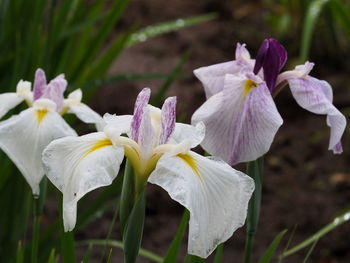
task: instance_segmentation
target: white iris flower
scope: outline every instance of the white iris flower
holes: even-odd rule
[[[81,102],[82,93],[80,89],[71,93],[66,100],[62,97],[67,85],[67,82],[62,74],[53,79],[47,84],[44,70],[38,69],[35,74],[34,87],[31,92],[31,82],[19,80],[16,93],[6,93],[0,94],[0,119],[11,109],[15,107],[24,101],[28,104],[29,108],[23,111],[19,115],[15,115],[4,121],[0,122],[0,147],[11,159],[16,165],[21,172],[32,189],[32,191],[35,196],[39,195],[39,184],[44,175],[41,159],[41,155],[43,150],[52,140],[69,135],[74,137],[77,133],[69,126],[61,116],[66,112],[75,113],[83,122],[101,124],[103,120],[101,116]]]
[[[204,157],[192,151],[204,138],[204,127],[201,122],[194,126],[185,124],[175,123],[176,115],[175,111],[176,97],[171,97],[166,100],[161,109],[149,105],[150,89],[145,88],[141,91],[136,101],[133,115],[117,116],[106,114],[104,118],[106,125],[103,132],[98,132],[78,137],[67,137],[56,140],[50,143],[43,153],[43,161],[47,176],[51,181],[63,194],[63,211],[64,227],[66,231],[71,231],[76,224],[77,202],[88,192],[99,187],[109,185],[118,173],[120,165],[125,155],[129,160],[133,167],[137,184],[141,186],[148,182],[159,185],[169,193],[170,197],[185,207],[190,211],[189,234],[189,253],[205,258],[220,244],[232,236],[233,232],[244,224],[247,212],[248,202],[254,189],[254,182],[250,177],[234,169],[222,161],[211,157]],[[125,133],[129,136],[120,136]]]

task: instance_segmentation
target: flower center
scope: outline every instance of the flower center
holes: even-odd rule
[[[245,80],[243,94],[243,96],[245,99],[253,88],[256,88],[257,84],[257,83],[250,79],[246,79],[248,80]]]

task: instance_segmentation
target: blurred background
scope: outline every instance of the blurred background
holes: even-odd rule
[[[80,1],[48,1],[0,0],[0,92],[13,91],[19,79],[33,80],[34,70],[40,66],[47,72],[49,79],[61,72],[65,73],[70,85],[69,89],[82,88],[84,95],[83,101],[99,113],[131,114],[136,96],[143,87],[151,87],[153,94],[153,103],[159,106],[165,97],[177,95],[178,99],[177,112],[178,120],[189,122],[192,114],[205,100],[202,86],[191,72],[196,68],[234,59],[236,42],[246,43],[253,58],[264,38],[275,37],[287,48],[289,59],[284,69],[291,69],[307,60],[316,63],[311,75],[329,82],[334,89],[334,104],[348,119],[350,110],[350,1],[332,0],[296,0],[262,1],[217,0],[189,1],[178,0],[166,1],[158,0]],[[265,160],[263,195],[260,221],[254,247],[256,261],[278,233],[285,229],[289,230],[283,241],[283,248],[294,230],[291,246],[297,244],[316,232],[344,210],[350,208],[350,154],[347,128],[343,142],[344,154],[335,156],[328,150],[329,130],[324,116],[317,116],[299,108],[287,87],[275,100],[284,121]],[[6,156],[1,154],[0,199],[1,211],[0,218],[0,252],[11,254],[19,242],[30,243],[30,189]],[[89,194],[79,202],[78,223],[75,239],[78,244],[77,256],[80,260],[88,250],[91,254],[89,262],[100,262],[101,256],[109,247],[93,245],[78,241],[109,238],[121,240],[118,223],[114,224],[116,206],[120,189],[120,180],[113,185]],[[142,247],[160,255],[164,255],[176,232],[184,208],[172,201],[165,191],[150,184],[148,188],[146,219]],[[319,240],[308,262],[323,263],[341,263],[350,262],[350,224],[346,223]],[[60,223],[57,197],[50,183],[42,222],[41,255],[46,259],[59,238],[52,238]],[[225,246],[223,262],[242,262],[245,237],[244,228],[238,230]],[[284,259],[284,263],[303,262],[307,249]],[[82,134],[93,130],[70,116],[69,120]],[[112,262],[122,262],[122,252],[117,248],[113,248]],[[151,262],[141,257],[138,262]],[[186,252],[186,243],[182,248],[182,255]],[[244,171],[245,165],[236,167]]]

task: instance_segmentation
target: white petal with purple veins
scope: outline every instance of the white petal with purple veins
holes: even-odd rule
[[[254,87],[247,88],[247,78],[242,76],[238,76],[227,74],[225,80],[225,87],[223,91],[217,94],[208,100],[196,111],[192,117],[192,123],[204,122],[206,129],[206,136],[201,144],[206,151],[213,155],[220,157],[232,165],[240,162],[244,162],[254,160],[267,152],[279,127],[282,125],[283,121],[278,111],[271,95],[265,83],[261,82]]]
[[[176,122],[174,131],[170,137],[168,143],[174,144],[178,144],[181,143],[186,140],[190,141],[191,148],[193,148],[197,146],[203,141],[205,134],[205,126],[203,122],[200,122],[195,125],[184,124],[182,123],[177,123]]]
[[[67,137],[56,140],[49,144],[43,153],[43,162],[47,176],[50,180],[63,194],[63,211],[64,227],[65,231],[71,231],[74,227],[76,223],[77,205],[78,200],[87,193],[95,189],[103,186],[110,185],[118,173],[120,165],[123,159],[123,148],[119,147],[114,147],[110,141],[103,132],[98,132],[79,137]]]
[[[145,88],[139,93],[134,106],[134,110],[133,119],[131,125],[131,138],[136,141],[138,140],[139,136],[139,131],[143,115],[144,110],[147,106],[150,98],[151,91],[149,88]]]
[[[19,115],[16,115],[4,122],[0,123],[0,147],[11,159],[16,165],[23,175],[31,187],[34,195],[39,195],[39,184],[44,174],[44,173],[41,161],[41,154],[43,150],[52,140],[69,135],[76,135],[75,131],[71,129],[59,114],[55,112],[55,105],[51,105],[52,101],[40,99],[35,102],[33,107],[21,112]]]
[[[176,117],[176,97],[170,97],[165,100],[165,101],[162,107],[161,112],[161,126],[160,139],[159,144],[163,144],[167,142],[175,127]]]
[[[327,82],[319,80],[310,76],[299,78],[294,78],[288,79],[288,82],[293,95],[299,105],[303,108],[313,113],[318,114],[327,115],[327,124],[331,129],[330,139],[329,146],[329,150],[333,150],[334,153],[341,153],[342,149],[341,146],[340,141],[345,129],[346,125],[346,119],[342,113],[333,106],[332,101],[332,91],[329,84]]]
[[[163,156],[159,161],[155,169],[149,178],[149,182],[159,185],[168,192],[172,199],[178,202],[190,211],[188,246],[188,253],[192,254],[205,258],[209,256],[220,243],[224,242],[232,236],[233,232],[244,224],[246,218],[248,203],[254,188],[254,183],[252,179],[246,175],[233,169],[226,163],[209,158],[206,158],[190,151],[189,153],[171,157],[167,156]]]

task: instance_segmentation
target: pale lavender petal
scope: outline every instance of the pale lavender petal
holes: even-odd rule
[[[206,131],[205,138],[201,144],[206,151],[213,155],[220,157],[230,164],[233,165],[240,162],[244,162],[254,160],[266,153],[269,149],[278,128],[282,125],[283,121],[277,109],[270,92],[265,83],[261,82],[254,88],[244,96],[245,83],[247,79],[242,76],[236,76],[227,74],[225,80],[225,87],[223,91],[210,98],[196,111],[192,117],[192,122],[195,124],[202,120],[206,127]]]
[[[341,153],[342,148],[340,142],[342,136],[345,130],[346,124],[346,119],[344,115],[337,109],[336,109],[332,103],[332,94],[329,89],[329,85],[326,81],[319,80],[310,76],[299,78],[294,78],[288,79],[288,82],[293,95],[299,105],[303,108],[311,112],[316,114],[327,115],[327,125],[331,128],[330,135],[329,150],[333,150],[334,153]]]
[[[42,98],[47,98],[55,102],[57,106],[57,110],[58,112],[62,109],[64,100],[64,98],[63,94],[67,86],[67,82],[65,78],[64,80],[64,75],[60,74],[62,75],[57,76],[55,79],[51,80],[44,92]]]
[[[215,94],[223,90],[224,86],[224,79],[226,74],[236,74],[247,69],[251,70],[254,64],[254,60],[250,59],[249,53],[245,47],[245,44],[241,45],[242,44],[237,43],[236,52],[236,60],[230,61],[196,69],[194,72],[195,76],[201,81],[204,87],[206,98],[209,98]]]
[[[138,95],[138,96],[135,103],[134,110],[133,118],[131,124],[131,137],[134,141],[138,141],[141,123],[145,107],[147,106],[150,98],[151,90],[148,88],[144,88]]]
[[[304,63],[306,64],[296,66],[294,70],[292,70],[286,71],[278,75],[277,82],[276,80],[276,85],[279,85],[283,82],[287,81],[288,79],[295,78],[301,78],[306,76],[310,73],[314,66],[314,63],[308,62],[308,61]]]
[[[35,73],[34,85],[33,90],[33,96],[34,100],[36,100],[42,97],[46,88],[47,83],[45,73],[41,68],[38,68]]]
[[[175,127],[176,117],[176,97],[170,97],[165,100],[165,101],[162,107],[161,114],[161,131],[159,144],[165,144],[168,140],[168,139],[173,132]]]

